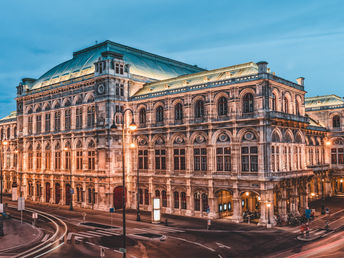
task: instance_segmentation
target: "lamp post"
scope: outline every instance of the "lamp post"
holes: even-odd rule
[[[140,200],[139,185],[139,169],[137,166],[137,216],[136,220],[139,221],[140,221],[140,203],[138,202],[140,202],[139,198]]]
[[[268,202],[267,204],[268,212],[268,225],[270,225],[270,209],[271,203]]]
[[[2,159],[3,151],[3,146],[7,145],[8,143],[7,141],[3,141],[2,138],[2,133],[1,135],[0,147],[1,149],[0,157],[0,161],[1,179],[1,191],[0,200],[0,204],[2,207],[3,209],[3,164],[3,157]],[[4,236],[3,225],[3,216],[1,213],[0,220],[0,236]]]
[[[123,223],[123,248],[122,252],[124,258],[126,257],[126,209],[125,190],[125,149],[124,145],[125,131],[124,125],[126,124],[124,122],[125,118],[125,114],[128,110],[132,115],[132,121],[129,126],[129,130],[131,131],[135,131],[137,127],[134,121],[134,115],[132,110],[128,108],[121,111],[116,111],[114,114],[113,125],[110,127],[113,129],[117,129],[116,120],[116,115],[117,113],[121,113],[122,117],[122,205],[123,219],[122,217]]]
[[[70,195],[71,197],[69,210],[72,211],[73,211],[73,197],[72,180],[72,174],[71,157],[71,151],[70,153],[69,150],[72,150],[70,149],[66,147],[64,148],[65,154],[66,155],[68,154],[66,153],[69,152],[69,163],[70,175]],[[67,159],[66,157],[66,159],[67,162]],[[68,162],[65,163],[68,164],[66,163]]]

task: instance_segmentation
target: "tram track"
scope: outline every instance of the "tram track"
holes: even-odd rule
[[[67,224],[59,218],[49,213],[34,209],[30,208],[26,208],[25,213],[24,219],[28,221],[29,213],[37,213],[41,221],[37,224],[42,224],[42,226],[49,224],[54,228],[53,234],[43,241],[33,246],[29,247],[29,249],[23,250],[20,248],[9,250],[8,252],[4,252],[0,255],[9,255],[12,257],[40,257],[45,255],[51,252],[60,247],[64,244],[64,240],[67,234],[68,230]],[[8,207],[18,215],[17,211],[15,206],[9,205]]]

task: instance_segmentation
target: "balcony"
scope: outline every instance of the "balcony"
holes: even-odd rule
[[[330,169],[330,165],[328,164],[319,164],[315,165],[308,165],[307,168],[310,169],[315,172],[324,171],[329,170]]]
[[[291,114],[286,113],[282,112],[274,111],[270,111],[268,114],[268,118],[273,119],[280,119],[285,120],[298,122],[303,123],[309,123],[309,118],[304,116]]]
[[[304,169],[304,170],[286,171],[269,172],[264,175],[268,178],[282,179],[283,178],[294,178],[298,177],[307,176],[313,175],[313,171],[310,169]]]

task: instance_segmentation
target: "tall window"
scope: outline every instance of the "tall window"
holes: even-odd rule
[[[70,109],[66,109],[65,112],[65,130],[70,130],[71,128],[71,111]]]
[[[166,168],[166,150],[164,149],[156,149],[155,152],[155,169],[160,170],[165,170]]]
[[[37,146],[36,151],[36,169],[37,171],[41,170],[42,158],[42,154],[40,146],[41,145]]]
[[[156,122],[163,122],[164,118],[163,108],[164,107],[161,106],[157,107],[156,112]]]
[[[198,100],[195,104],[195,118],[200,118],[204,117],[204,104],[203,100]]]
[[[185,170],[185,149],[181,149],[177,148],[179,149],[174,149],[174,170]]]
[[[30,116],[28,118],[28,134],[32,134],[33,130],[33,118],[34,117]]]
[[[141,188],[139,190],[139,204],[143,204],[143,192]]]
[[[206,212],[209,206],[208,205],[208,195],[204,193],[202,195],[202,208],[203,212]]]
[[[141,169],[148,169],[148,150],[139,150],[138,153],[138,168]]]
[[[284,97],[284,111],[285,113],[289,113],[289,102],[287,97]]]
[[[61,151],[59,146],[58,145],[55,149],[55,170],[60,170],[61,168]]]
[[[186,193],[185,192],[181,192],[181,209],[186,209],[187,208],[186,201]]]
[[[77,150],[76,153],[76,169],[78,170],[82,170],[83,153],[82,150]]]
[[[70,151],[66,151],[65,154],[65,169],[68,169],[68,171],[71,167],[71,153]]]
[[[333,120],[333,127],[335,128],[339,128],[340,126],[340,117],[337,115],[335,115],[332,120]]]
[[[298,100],[296,100],[296,115],[300,115],[300,104]]]
[[[275,111],[277,110],[276,105],[276,96],[273,92],[272,97],[272,103],[271,108],[274,112]]]
[[[148,189],[145,189],[144,193],[145,205],[149,205],[149,194]]]
[[[200,195],[198,192],[194,194],[194,210],[196,211],[200,211]]]
[[[220,148],[216,148],[216,159],[217,171],[231,171],[231,151],[230,147],[222,147]]]
[[[207,149],[205,148],[194,148],[194,170],[201,171],[206,171],[207,169]]]
[[[162,207],[167,207],[167,194],[165,190],[164,190],[161,192],[162,196]]]
[[[30,170],[30,172],[33,168],[33,150],[31,144],[28,149],[28,170]]]
[[[227,115],[228,111],[228,107],[227,100],[225,97],[221,97],[218,101],[218,115],[221,116]]]
[[[45,132],[50,132],[50,113],[46,113],[48,114],[45,114]]]
[[[175,191],[174,194],[174,207],[175,209],[179,209],[179,192]]]
[[[93,106],[89,106],[87,109],[87,124],[88,128],[93,128],[95,124],[95,107]]]
[[[81,129],[82,127],[82,108],[77,108],[76,111],[76,129]]]
[[[51,168],[51,152],[50,147],[51,146],[47,145],[45,151],[45,168],[46,170],[50,170]]]
[[[55,132],[56,132],[60,131],[60,127],[61,123],[60,124],[61,115],[60,111],[56,111],[55,114]]]
[[[250,113],[254,111],[254,104],[253,95],[250,93],[248,93],[244,95],[243,100],[243,112],[246,113]]]
[[[93,141],[89,143],[88,150],[88,169],[91,170],[95,170],[95,149],[94,151],[95,145]]]
[[[145,126],[146,124],[146,110],[145,108],[141,108],[139,112],[139,122],[141,127]]]
[[[39,133],[37,134],[41,133],[42,122],[42,118],[41,115],[37,115],[36,118],[36,133]]]
[[[182,120],[183,118],[183,108],[181,103],[177,103],[175,106],[175,120],[178,121]]]
[[[243,172],[247,172],[251,171],[254,172],[258,171],[258,149],[256,146],[252,146],[250,147],[243,147],[241,148],[242,170]]]

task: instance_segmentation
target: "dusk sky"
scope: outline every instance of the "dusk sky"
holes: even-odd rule
[[[317,1],[200,1],[169,1],[157,0],[133,1],[95,0],[23,1],[2,1],[0,11],[0,92],[0,118],[15,110],[16,87],[23,77],[37,78],[56,65],[71,58],[73,52],[108,39],[123,44],[209,69],[223,67],[251,61],[256,62],[263,60],[267,61],[271,70],[281,77],[293,81],[300,76],[306,77],[305,86],[308,96],[331,94],[344,95],[343,59],[344,55],[344,1],[339,0]]]

